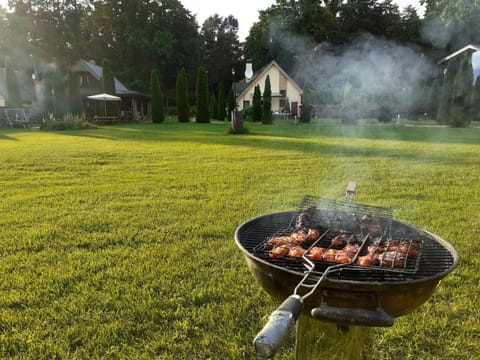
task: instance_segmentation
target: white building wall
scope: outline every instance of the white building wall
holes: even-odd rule
[[[248,101],[251,107],[253,100],[253,95],[255,85],[260,85],[260,90],[263,96],[265,81],[268,74],[270,77],[271,91],[273,96],[272,99],[272,110],[275,111],[279,110],[279,98],[278,96],[280,93],[281,76],[285,76],[273,65],[267,72],[260,77],[256,79],[255,83],[243,97],[237,98],[238,109],[241,111],[244,107],[244,102]],[[297,102],[299,106],[301,102],[301,96],[297,89],[288,78],[284,82],[286,82],[286,89],[281,89],[286,91],[286,95],[289,102]]]
[[[301,96],[296,87],[289,81],[287,81],[287,96],[289,103],[296,102],[300,105],[301,101]]]

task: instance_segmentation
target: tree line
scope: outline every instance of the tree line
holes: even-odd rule
[[[17,69],[34,68],[38,71],[46,64],[54,64],[66,73],[79,59],[94,60],[100,64],[104,58],[109,61],[113,73],[132,90],[149,93],[151,71],[157,68],[159,79],[167,91],[167,95],[174,97],[170,92],[175,89],[176,75],[181,68],[185,69],[193,80],[200,65],[208,71],[211,84],[217,87],[220,82],[230,83],[233,67],[240,75],[241,61],[241,49],[238,37],[238,21],[232,16],[225,18],[215,15],[208,18],[200,29],[195,17],[177,0],[154,1],[74,0],[10,0],[10,10],[0,9],[0,57],[9,56]]]
[[[68,71],[78,59],[106,59],[111,66],[110,71],[132,89],[162,97],[161,105],[155,105],[155,113],[163,114],[169,102],[191,104],[199,99],[198,86],[208,89],[206,95],[200,95],[200,102],[206,104],[208,117],[223,119],[230,107],[232,82],[243,77],[244,59],[251,59],[256,70],[274,59],[304,88],[302,108],[305,122],[309,119],[308,113],[315,110],[314,105],[336,105],[339,113],[348,124],[367,111],[367,105],[374,104],[380,119],[388,120],[400,109],[410,113],[435,115],[440,122],[447,116],[441,108],[446,101],[454,112],[459,107],[458,91],[444,91],[445,84],[453,84],[461,67],[457,66],[444,75],[442,66],[431,66],[427,74],[412,82],[411,63],[402,61],[405,51],[392,55],[397,50],[384,44],[392,42],[415,53],[435,65],[440,58],[466,44],[480,42],[480,12],[475,2],[444,0],[421,0],[426,10],[422,18],[411,5],[401,10],[390,0],[277,0],[275,4],[260,12],[259,21],[253,25],[244,44],[238,40],[238,22],[234,15],[223,17],[213,13],[200,27],[194,15],[177,0],[154,1],[72,0],[9,0],[10,10],[0,9],[0,55],[9,56],[16,68],[49,69],[50,87],[59,86],[59,74],[44,64],[53,64],[64,73],[64,84],[69,83]],[[384,50],[398,66],[398,78],[393,79],[392,72],[384,71],[377,90],[364,89],[360,74],[370,67],[378,67],[370,50],[361,46],[366,34],[382,40],[375,45]],[[349,62],[354,71],[337,74],[332,69],[346,67],[345,57],[352,54],[368,59],[369,63]],[[307,64],[323,64],[309,73]],[[457,99],[445,101],[449,93]],[[472,90],[478,87],[472,85],[469,98],[473,100]],[[185,80],[187,99],[180,99],[179,94],[185,96]],[[203,71],[208,81],[201,80]]]

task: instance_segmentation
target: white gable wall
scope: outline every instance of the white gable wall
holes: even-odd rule
[[[286,97],[290,103],[296,102],[299,107],[301,100],[301,94],[298,89],[287,76],[284,75],[275,65],[271,64],[268,69],[255,79],[254,79],[247,92],[237,98],[238,109],[243,111],[246,101],[251,106],[253,102],[253,96],[255,85],[260,85],[260,90],[263,96],[265,81],[267,76],[270,76],[270,80],[272,96],[272,112],[281,111],[280,102],[280,90],[286,90]],[[283,89],[281,85],[281,84],[283,84]]]

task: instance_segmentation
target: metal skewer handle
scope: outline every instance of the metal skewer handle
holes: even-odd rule
[[[271,358],[279,349],[287,336],[291,333],[303,307],[303,300],[301,296],[297,295],[291,295],[271,314],[267,323],[263,329],[258,333],[254,340],[254,344],[257,355],[264,358]]]
[[[350,181],[347,185],[347,187],[345,193],[345,202],[349,202],[352,203],[354,199],[354,197],[356,190],[356,182],[354,181]]]

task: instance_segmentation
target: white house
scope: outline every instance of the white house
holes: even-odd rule
[[[455,52],[450,54],[439,61],[439,64],[446,64],[449,60],[453,59],[458,56],[465,53],[470,54],[471,58],[473,75],[475,84],[476,80],[480,75],[480,46],[471,44],[470,44]]]
[[[263,95],[266,77],[269,76],[270,80],[272,96],[272,111],[275,113],[281,113],[286,111],[290,111],[290,116],[294,117],[299,115],[302,95],[303,91],[293,79],[281,68],[277,62],[273,61],[253,74],[251,68],[251,64],[247,63],[245,75],[250,77],[240,82],[234,84],[237,106],[240,111],[252,105],[254,90],[258,84]]]

